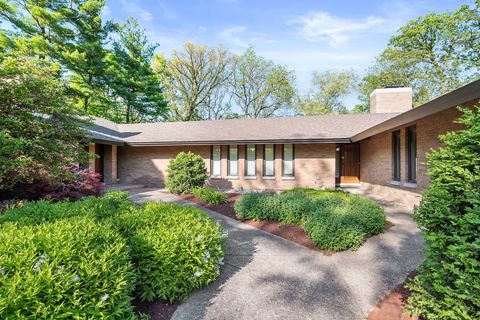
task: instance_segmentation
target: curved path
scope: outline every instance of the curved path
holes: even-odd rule
[[[355,252],[344,252],[327,256],[207,209],[199,207],[228,229],[229,239],[226,249],[225,264],[218,279],[208,287],[195,291],[190,298],[179,306],[172,318],[176,320],[213,319],[346,319],[364,319],[371,308],[388,292],[405,279],[409,272],[417,268],[422,260],[423,239],[408,209],[383,204],[389,219],[395,225],[382,234],[368,239],[366,243]],[[173,195],[162,193],[157,189],[134,189],[129,191],[133,201],[140,203],[147,200],[170,202],[186,205],[198,206]]]

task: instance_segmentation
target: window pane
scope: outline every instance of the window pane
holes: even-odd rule
[[[220,150],[220,146],[213,146],[212,151],[212,171],[211,175],[214,176],[220,176],[221,174],[221,170],[220,161],[221,157]]]
[[[392,134],[392,140],[393,168],[393,180],[398,181],[400,181],[400,132],[397,131]]]
[[[416,180],[416,164],[417,160],[416,141],[416,128],[417,127],[413,126],[407,129],[407,135],[408,157],[408,181],[413,182],[417,181]]]
[[[283,175],[287,176],[292,175],[293,175],[293,145],[289,144],[287,145],[283,145]]]
[[[265,145],[264,152],[264,176],[274,176],[274,146],[270,144],[271,145]]]
[[[256,174],[256,167],[255,162],[256,154],[255,156],[256,150],[255,145],[247,145],[246,156],[246,175],[249,176],[255,176]]]
[[[229,176],[238,176],[238,148],[235,144],[235,146],[229,146]]]

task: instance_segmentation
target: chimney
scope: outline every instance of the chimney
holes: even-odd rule
[[[412,88],[408,87],[389,87],[387,88],[377,89],[373,91],[370,95],[370,113],[391,113],[404,112],[410,110],[412,107]]]

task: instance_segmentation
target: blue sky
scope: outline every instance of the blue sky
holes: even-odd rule
[[[108,0],[104,13],[105,17],[120,22],[132,16],[138,19],[141,26],[146,29],[149,39],[161,46],[156,50],[167,55],[174,49],[180,48],[184,42],[191,41],[197,44],[220,45],[238,54],[244,51],[249,45],[253,46],[257,53],[295,71],[297,79],[296,85],[300,93],[305,93],[308,88],[313,70],[342,69],[353,69],[361,76],[379,53],[383,51],[391,35],[409,20],[432,11],[442,12],[448,9],[455,9],[462,3],[469,3],[468,1],[448,0],[398,0],[390,1],[368,0],[359,1],[325,0],[256,1],[252,0],[193,0],[189,1],[127,0]],[[349,106],[354,106],[357,97],[351,96],[346,101]]]

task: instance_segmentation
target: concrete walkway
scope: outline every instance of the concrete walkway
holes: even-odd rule
[[[422,260],[423,239],[408,210],[384,205],[389,220],[395,224],[386,233],[370,238],[357,252],[344,252],[327,256],[209,210],[202,208],[215,220],[222,224],[229,233],[229,241],[226,249],[225,264],[218,279],[207,287],[196,291],[175,312],[172,319],[178,320],[213,319],[336,319],[364,319],[370,309],[388,292],[405,278],[409,272],[417,268]],[[154,189],[136,189],[128,191],[135,202],[139,203],[149,200],[161,201],[196,206],[192,203]]]

